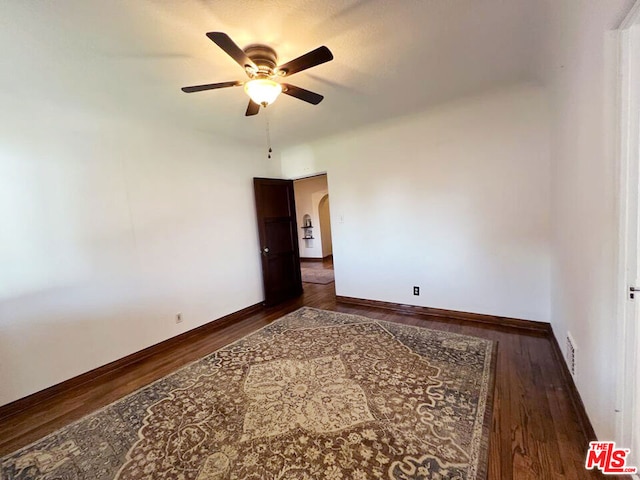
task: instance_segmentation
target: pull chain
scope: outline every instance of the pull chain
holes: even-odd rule
[[[270,129],[269,120],[269,115],[266,108],[264,109],[266,121],[266,139],[267,147],[268,151],[267,156],[268,159],[271,159],[272,148],[271,145]]]

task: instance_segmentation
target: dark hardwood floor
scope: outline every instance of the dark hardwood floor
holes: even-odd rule
[[[522,334],[517,330],[463,321],[404,314],[376,308],[336,304],[334,284],[323,285],[304,283],[304,295],[299,298],[253,314],[244,319],[193,339],[188,345],[180,345],[168,352],[150,357],[76,387],[72,392],[56,396],[4,420],[0,426],[0,456],[9,453],[185,365],[263,326],[303,305],[363,315],[374,318],[489,338],[499,342],[493,424],[489,454],[489,480],[572,479],[613,478],[584,470],[587,443],[572,405],[549,339],[542,335]],[[318,261],[314,268],[332,268]]]

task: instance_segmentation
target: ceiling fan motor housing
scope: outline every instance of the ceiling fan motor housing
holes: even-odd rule
[[[245,47],[244,51],[249,58],[258,66],[258,72],[253,72],[253,69],[249,66],[244,66],[248,71],[252,71],[254,76],[262,76],[271,77],[275,75],[275,69],[277,65],[278,58],[275,50],[268,46],[260,44],[253,44]]]

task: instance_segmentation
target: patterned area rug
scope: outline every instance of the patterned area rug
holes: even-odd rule
[[[485,478],[493,386],[495,345],[489,340],[384,322],[347,314],[302,308],[258,331],[2,459],[2,479],[160,479],[183,480],[253,479],[476,479]]]
[[[301,270],[302,281],[307,283],[326,284],[334,282],[334,272],[332,269],[306,268],[302,267]]]

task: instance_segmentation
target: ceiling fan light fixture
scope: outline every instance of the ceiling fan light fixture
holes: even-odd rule
[[[253,44],[241,49],[225,32],[207,32],[206,36],[218,46],[242,68],[250,79],[246,82],[240,81],[230,81],[183,87],[182,92],[189,93],[219,89],[244,85],[244,90],[251,99],[245,112],[246,117],[258,114],[261,106],[265,107],[274,102],[281,93],[300,100],[312,105],[317,105],[323,100],[323,96],[314,92],[286,83],[278,83],[279,78],[290,76],[332,60],[334,54],[325,46],[319,47],[283,64],[279,64],[277,54],[273,48],[263,44]]]
[[[252,100],[254,102],[265,107],[274,102],[282,91],[282,86],[278,83],[270,79],[264,78],[258,79],[251,80],[245,83],[244,89],[247,94]]]

